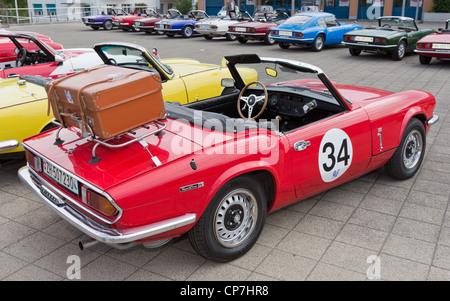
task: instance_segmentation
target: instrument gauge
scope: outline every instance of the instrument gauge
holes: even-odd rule
[[[273,106],[277,105],[279,98],[277,94],[272,94],[273,95],[270,95],[269,99],[269,103],[272,107]]]

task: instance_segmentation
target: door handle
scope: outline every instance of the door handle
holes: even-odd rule
[[[20,77],[20,74],[12,73],[13,74],[9,74],[8,73],[7,78],[11,78]]]
[[[297,151],[302,151],[306,149],[307,147],[311,145],[310,141],[305,141],[301,140],[303,141],[299,141],[294,144],[294,150]]]

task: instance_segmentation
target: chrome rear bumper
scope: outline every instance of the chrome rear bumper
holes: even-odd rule
[[[121,231],[104,226],[93,220],[63,201],[57,205],[44,195],[50,192],[45,186],[36,179],[32,179],[32,172],[28,166],[24,166],[18,170],[19,179],[23,182],[37,195],[59,215],[73,226],[84,233],[100,242],[112,245],[117,244],[122,244],[132,242],[150,237],[194,223],[196,219],[196,214],[191,213],[143,226]]]

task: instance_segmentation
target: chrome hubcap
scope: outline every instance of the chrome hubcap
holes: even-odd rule
[[[402,151],[403,155],[403,161],[404,165],[407,169],[411,169],[415,167],[419,161],[423,150],[422,140],[422,136],[420,132],[414,129],[407,137]]]
[[[214,220],[215,228],[215,235],[218,242],[223,246],[229,248],[233,248],[238,246],[244,242],[253,231],[256,223],[258,209],[255,197],[251,192],[245,189],[238,189],[233,191],[223,198],[216,211]]]

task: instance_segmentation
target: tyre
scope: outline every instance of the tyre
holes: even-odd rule
[[[270,36],[270,32],[267,32],[266,36],[265,34],[264,43],[267,45],[273,45],[277,42],[272,38]]]
[[[238,42],[244,44],[248,42],[248,39],[242,38],[244,37],[239,37],[238,40]]]
[[[237,36],[227,33],[225,36],[226,40],[231,41],[235,41],[237,38]]]
[[[262,230],[265,220],[267,208],[267,202],[263,187],[259,184],[257,180],[248,176],[242,176],[231,180],[222,187],[213,198],[204,212],[196,224],[189,232],[190,243],[197,252],[203,256],[213,261],[222,262],[227,262],[235,259],[243,255],[254,245]]]
[[[361,52],[361,51],[360,49],[350,48],[349,47],[349,51],[352,56],[359,56]]]
[[[212,35],[204,35],[204,37],[206,40],[210,40],[214,38],[213,37]]]
[[[168,32],[167,31],[166,36],[170,37],[174,37],[175,35],[176,34],[172,32]]]
[[[396,179],[403,180],[413,177],[419,169],[424,157],[426,145],[426,135],[425,128],[422,122],[413,117],[407,125],[404,132],[400,143],[397,149],[391,158],[385,166],[387,174]]]
[[[98,30],[100,27],[96,25],[92,25],[91,28],[95,30]]]
[[[323,48],[324,47],[325,37],[321,34],[319,34],[314,40],[312,44],[311,45],[311,49],[316,52],[320,52]]]
[[[404,41],[400,41],[399,43],[392,53],[392,59],[398,61],[402,60],[406,53],[406,42]]]
[[[430,57],[424,56],[419,54],[419,59],[420,63],[426,65],[430,63],[432,59],[432,57]]]
[[[189,38],[193,36],[194,31],[192,27],[190,26],[186,26],[182,29],[181,34],[184,38]]]
[[[288,49],[290,46],[290,44],[286,42],[279,42],[278,44],[280,48],[284,49]]]
[[[113,28],[113,24],[111,20],[105,20],[105,22],[103,24],[103,28],[106,30],[112,30]]]

